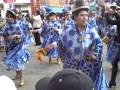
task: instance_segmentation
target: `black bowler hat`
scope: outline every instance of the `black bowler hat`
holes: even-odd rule
[[[7,10],[6,13],[6,17],[9,16],[15,18],[16,18],[17,14],[15,11],[16,10]]]
[[[37,82],[35,86],[36,90],[94,90],[94,86],[93,82],[90,77],[83,73],[83,72],[76,70],[68,69],[64,69],[66,70],[62,70],[56,73],[52,78],[46,77],[41,79]]]
[[[76,16],[77,15],[78,15],[80,11],[85,11],[89,12],[90,9],[89,6],[85,5],[84,4],[83,0],[75,0],[73,6],[72,11],[71,9],[72,14],[71,18],[74,20]]]

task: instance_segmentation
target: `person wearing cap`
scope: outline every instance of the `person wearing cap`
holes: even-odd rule
[[[62,29],[60,22],[57,20],[57,15],[54,11],[50,11],[48,15],[47,14],[47,19],[48,19],[43,26],[41,34],[43,38],[42,48],[43,46],[44,49],[50,49],[46,47],[49,46],[51,46],[53,44],[54,45],[55,44],[56,46],[59,38],[60,33],[61,35]],[[49,51],[50,50],[48,50],[47,54],[49,58],[49,63],[51,63],[51,60],[56,59],[58,64],[60,63],[59,58],[59,53],[58,48],[54,47]]]
[[[32,24],[30,22],[30,17],[28,14],[27,17],[23,16],[22,12],[20,11],[18,11],[17,14],[17,20],[19,23],[19,24],[21,27],[26,37],[24,39],[24,43],[26,46],[26,47],[30,45],[32,43],[34,43],[34,38],[32,34],[33,30],[32,29]]]
[[[27,64],[30,58],[30,54],[28,50],[24,47],[24,41],[25,35],[19,23],[16,19],[16,15],[17,15],[14,10],[7,10],[6,15],[6,24],[4,28],[3,29],[3,36],[5,41],[6,55],[4,59],[4,61],[8,68],[7,70],[11,70],[16,71],[16,75],[14,79],[15,79],[19,80],[19,84],[20,86],[24,85],[24,81],[22,72],[23,72],[26,62]]]
[[[106,28],[106,34],[103,39],[104,42],[105,36],[107,38],[105,42],[106,43],[108,48],[107,56],[107,60],[111,63],[112,63],[112,61],[115,55],[116,51],[116,43],[114,42],[115,34],[116,36],[117,25],[114,25],[110,23],[111,19],[112,21],[116,21],[116,19],[114,15],[113,16],[113,12],[116,10],[116,6],[115,5],[111,5],[107,13],[105,13],[106,23],[107,23]],[[107,44],[106,41],[108,42]]]
[[[63,11],[63,26],[64,28],[68,28],[68,27],[72,25],[70,24],[74,24],[74,22],[71,17],[71,12],[69,11]]]
[[[120,15],[117,10],[117,6],[113,8],[115,9],[112,11],[112,15],[116,18],[113,20],[109,18],[108,19],[108,24],[115,25],[117,26],[116,32],[114,38],[113,37],[114,44],[115,46],[113,47],[117,50],[114,50],[113,55],[111,56],[113,56],[112,60],[111,64],[112,63],[111,77],[110,82],[109,80],[109,85],[110,89],[112,86],[116,86],[116,79],[118,72],[118,64],[120,60],[120,56],[119,58],[120,54]]]
[[[95,85],[95,90],[107,90],[107,83],[105,77],[103,73],[102,64],[102,50],[103,46],[102,41],[100,37],[97,32],[95,27],[91,27],[89,23],[89,26],[88,23],[89,7],[84,5],[82,0],[76,0],[74,4],[74,8],[72,10],[72,19],[74,20],[74,24],[71,25],[72,28],[68,28],[67,30],[63,30],[63,32],[64,34],[61,34],[60,39],[58,44],[60,55],[60,57],[63,62],[63,68],[66,69],[71,69],[82,70],[83,72],[91,77]],[[68,31],[66,32],[64,33],[64,31]]]
[[[94,84],[91,78],[82,72],[77,70],[67,69],[59,71],[54,75],[54,76],[50,78],[51,77],[45,77],[41,79],[38,81],[37,82],[35,86],[35,89],[38,90],[94,90]]]

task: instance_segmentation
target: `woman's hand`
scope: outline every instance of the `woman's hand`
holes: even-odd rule
[[[11,40],[14,40],[16,37],[16,35],[11,35],[7,37],[9,38],[7,39]]]
[[[16,38],[19,39],[21,38],[21,35],[16,35]]]
[[[109,37],[108,36],[104,36],[102,40],[105,44],[109,45],[110,41]]]
[[[21,35],[20,35],[14,34],[16,35],[11,35],[7,38],[11,40],[17,39],[20,39],[21,37]]]
[[[96,59],[96,56],[91,54],[89,54],[88,56],[87,54],[86,60],[92,62]]]
[[[55,47],[54,46],[54,45],[51,44],[46,47],[44,49],[48,52]]]

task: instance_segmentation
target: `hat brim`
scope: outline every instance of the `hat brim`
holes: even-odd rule
[[[118,5],[117,10],[120,10],[120,6],[119,7]]]
[[[41,79],[36,83],[35,88],[37,90],[47,90],[49,83],[51,79],[52,78],[46,77],[45,77]]]
[[[115,5],[111,5],[110,8],[117,8],[117,6]]]
[[[77,11],[83,10],[88,11],[91,9],[87,6],[80,6],[80,7],[73,9],[72,12],[73,13]]]
[[[14,11],[10,10],[7,10],[6,16],[9,15],[11,15],[15,17],[17,16]]]
[[[120,10],[120,8],[117,8],[117,10]]]

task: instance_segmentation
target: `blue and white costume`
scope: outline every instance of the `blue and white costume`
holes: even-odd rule
[[[61,25],[58,21],[52,21],[45,23],[45,24],[41,33],[41,37],[42,35],[44,39],[42,46],[44,48],[48,46],[46,45],[49,45],[53,43],[57,43],[58,42],[60,33],[62,32]],[[55,58],[59,57],[59,53],[58,48],[54,48],[48,52],[48,56],[51,58]],[[57,30],[59,31],[54,31]]]
[[[24,35],[25,33],[24,43],[27,47],[28,46],[32,43],[34,43],[34,37],[30,35],[30,32],[32,28],[32,25],[26,20],[19,20],[20,27],[22,28]]]
[[[24,69],[24,65],[30,60],[30,54],[27,48],[25,47],[24,42],[25,35],[18,21],[14,21],[16,22],[6,23],[8,24],[4,27],[3,34],[5,41],[5,45],[7,50],[5,60],[4,59],[6,66],[7,64],[8,69],[11,70],[19,71]],[[21,40],[19,41],[14,40],[8,37],[18,34],[16,35],[18,35],[21,35]]]
[[[117,26],[115,25],[109,25],[108,35],[110,39],[110,42],[107,55],[107,60],[111,62],[112,63],[115,57],[117,52],[117,48],[115,47],[117,47],[117,43],[115,41],[115,37],[117,34],[116,35]]]
[[[63,63],[63,66],[66,70],[66,68],[71,69],[81,70],[85,73],[91,77],[95,84],[95,90],[107,90],[107,84],[103,73],[102,64],[102,57],[101,59],[103,44],[102,46],[102,42],[95,28],[91,27],[90,25],[86,26],[86,30],[85,30],[82,32],[80,32],[80,31],[75,24],[72,24],[72,28],[68,28],[68,30],[63,30],[68,32],[63,33],[59,42],[60,57],[62,59]],[[88,54],[92,54],[96,56],[96,59],[92,62],[87,61],[86,58]]]

